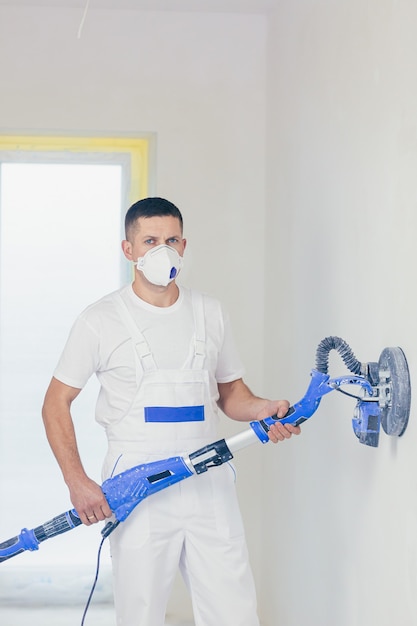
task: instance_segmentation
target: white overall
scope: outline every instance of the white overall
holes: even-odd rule
[[[234,467],[226,464],[198,476],[193,476],[145,499],[110,537],[112,560],[117,626],[164,626],[165,612],[175,574],[179,566],[191,596],[196,626],[258,626],[255,591],[234,484]],[[115,303],[136,347],[138,388],[136,396],[126,416],[117,423],[108,427],[109,450],[103,467],[103,479],[138,464],[189,453],[217,439],[217,418],[211,405],[207,372],[204,368],[206,349],[203,300],[201,295],[193,293],[194,337],[188,359],[181,370],[157,370],[150,348],[120,296],[115,295]]]

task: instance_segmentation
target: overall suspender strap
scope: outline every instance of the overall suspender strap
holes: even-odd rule
[[[136,352],[142,365],[144,371],[149,371],[157,369],[152,352],[143,334],[138,327],[121,296],[120,293],[116,293],[113,297],[114,302],[122,320],[129,331],[130,334],[135,346]]]
[[[134,320],[120,293],[113,294],[113,300],[121,318],[128,330],[134,343],[136,351],[142,365],[144,371],[149,371],[157,369],[150,346]],[[202,370],[206,356],[206,334],[203,295],[198,292],[191,291],[194,322],[194,335],[193,356],[191,365],[191,369]]]
[[[205,321],[203,297],[201,293],[192,291],[191,293],[192,299],[195,331],[194,342],[194,355],[191,368],[200,370],[203,369],[204,362],[206,355],[206,336]]]

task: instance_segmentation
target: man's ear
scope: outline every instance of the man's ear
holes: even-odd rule
[[[124,254],[124,255],[129,261],[133,261],[134,260],[132,256],[132,244],[127,240],[123,240],[121,244],[122,250]]]

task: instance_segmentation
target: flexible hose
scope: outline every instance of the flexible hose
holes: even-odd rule
[[[337,351],[350,371],[356,375],[360,375],[362,371],[362,364],[356,358],[353,352],[347,343],[342,338],[331,336],[322,340],[319,345],[316,352],[316,370],[324,374],[328,374],[329,358],[329,354],[332,349]]]

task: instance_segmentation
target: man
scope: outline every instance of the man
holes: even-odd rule
[[[228,319],[215,299],[177,285],[176,278],[181,268],[186,244],[181,213],[171,202],[160,198],[147,198],[132,205],[125,218],[126,238],[121,244],[125,257],[136,265],[133,283],[91,305],[79,317],[74,325],[45,397],[43,415],[48,440],[60,466],[74,506],[84,524],[90,525],[111,516],[111,511],[99,485],[86,475],[78,452],[70,406],[92,374],[96,373],[101,385],[96,410],[96,419],[106,430],[108,449],[103,468],[103,480],[130,467],[175,455],[183,456],[217,439],[218,406],[229,418],[244,422],[277,414],[282,418],[289,408],[288,401],[271,401],[255,396],[242,380],[243,369],[233,343]],[[114,580],[114,594],[118,626],[163,626],[166,606],[175,572],[179,566],[192,598],[196,626],[258,626],[254,585],[248,561],[243,529],[234,488],[234,473],[231,465],[226,464],[198,476],[194,476],[144,500],[110,537]],[[300,432],[299,428],[277,424],[270,429],[269,438],[276,443]]]

